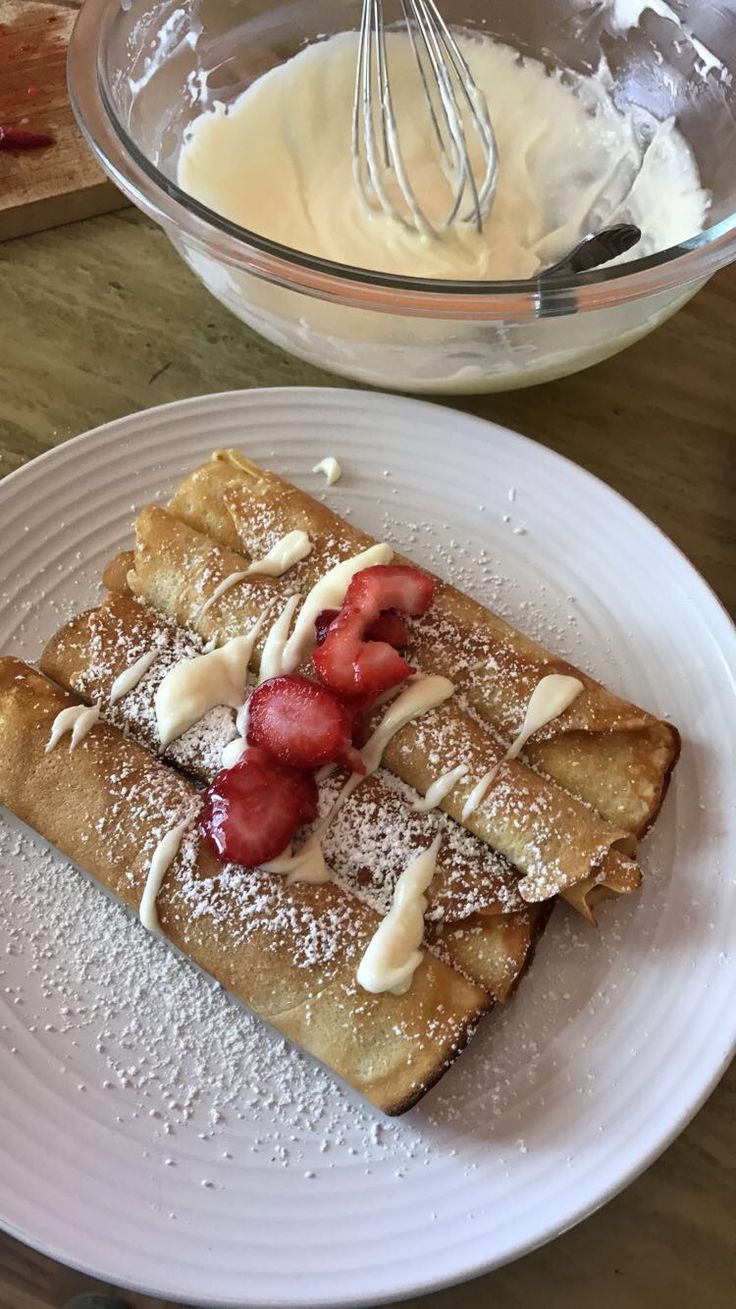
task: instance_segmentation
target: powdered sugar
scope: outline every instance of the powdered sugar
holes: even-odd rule
[[[321,1133],[333,1146],[347,1132],[362,1132],[368,1149],[372,1113],[340,1089],[333,1078],[240,1006],[224,1003],[223,990],[161,940],[150,936],[121,907],[56,853],[12,822],[0,821],[0,862],[14,867],[13,883],[4,899],[3,941],[5,954],[23,958],[30,987],[4,985],[4,1001],[20,1006],[25,1027],[34,1035],[44,1032],[44,1044],[55,1061],[49,1075],[79,1080],[79,1042],[94,1053],[94,1082],[89,1081],[89,1057],[83,1086],[111,1094],[118,1126],[146,1117],[151,1125],[142,1132],[151,1145],[165,1149],[158,1162],[167,1165],[182,1129],[203,1131],[210,1141],[231,1134],[235,1120],[248,1118],[252,1150],[284,1152],[272,1160],[280,1166],[300,1157],[304,1134]],[[387,1128],[389,1141],[401,1148],[396,1131]],[[299,1133],[285,1149],[290,1129]],[[403,1139],[405,1154],[412,1134]]]
[[[408,1175],[453,1148],[446,1129],[499,1119],[499,1166],[504,1167],[504,1140],[513,1153],[525,1091],[539,1076],[541,1056],[565,1022],[603,986],[597,1005],[609,1003],[615,976],[602,980],[618,953],[630,906],[618,906],[619,931],[610,920],[600,940],[574,918],[564,916],[518,1001],[477,1040],[458,1066],[406,1120],[389,1123],[341,1088],[327,1072],[238,1005],[227,1004],[223,990],[162,941],[147,934],[123,908],[13,819],[0,821],[0,863],[12,871],[3,901],[1,948],[12,961],[12,981],[0,955],[0,1039],[19,1054],[39,1042],[47,1053],[47,1076],[63,1095],[96,1096],[95,1113],[116,1132],[132,1131],[143,1150],[151,1151],[151,1168],[179,1167],[195,1154],[209,1173],[186,1169],[193,1186],[212,1175],[217,1185],[227,1185],[227,1161],[257,1155],[261,1166],[278,1169],[306,1163],[320,1177],[329,1166],[382,1166],[394,1158]]]
[[[177,627],[141,605],[141,625],[117,624],[116,634],[111,638],[108,623],[103,634],[95,629],[94,615],[90,617],[89,666],[75,680],[75,689],[90,698],[105,697],[105,718],[117,726],[128,729],[152,749],[158,749],[155,703],[156,692],[167,673],[178,663],[203,652],[203,642],[192,632]],[[218,705],[167,747],[163,756],[187,770],[195,758],[209,777],[219,770],[223,747],[237,736],[234,711]],[[134,689],[114,705],[109,705],[109,687],[121,660],[127,667],[153,647],[159,650],[159,656]]]
[[[519,911],[525,907],[517,892],[517,873],[502,857],[483,845],[443,813],[416,814],[410,808],[417,793],[386,770],[380,770],[378,787],[363,783],[336,815],[322,842],[327,863],[336,869],[339,881],[353,893],[364,896],[382,915],[388,912],[398,876],[414,855],[430,844],[436,834],[442,834],[438,873],[431,886],[428,922],[459,921],[493,903],[503,912]],[[344,779],[335,774],[320,785],[321,814],[329,812]]]

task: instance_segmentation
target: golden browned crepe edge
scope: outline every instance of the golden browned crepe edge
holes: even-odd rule
[[[105,565],[102,576],[103,584],[108,591],[118,594],[130,594],[130,588],[128,582],[128,575],[134,567],[135,561],[135,550],[128,550],[119,553]]]

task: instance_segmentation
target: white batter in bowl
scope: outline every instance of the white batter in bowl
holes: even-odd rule
[[[369,209],[356,190],[352,176],[351,125],[358,43],[357,33],[342,33],[309,47],[261,76],[231,104],[219,103],[199,116],[187,131],[178,161],[177,179],[185,192],[242,226],[300,251],[348,265],[400,275],[458,280],[529,279],[567,253],[583,236],[616,222],[634,222],[644,233],[631,258],[654,254],[703,230],[708,203],[691,150],[671,117],[660,123],[647,111],[615,107],[611,75],[604,61],[591,76],[550,74],[538,60],[522,59],[513,48],[482,37],[460,37],[460,49],[491,112],[498,148],[498,184],[494,206],[480,234],[473,223],[456,221],[446,233],[433,237],[412,231],[393,218]],[[437,223],[449,206],[449,188],[439,166],[437,147],[408,35],[398,30],[386,36],[387,60],[403,161],[425,214]],[[477,179],[483,177],[477,137],[468,131],[468,140]]]

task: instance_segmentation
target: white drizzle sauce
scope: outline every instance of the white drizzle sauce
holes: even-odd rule
[[[236,717],[236,728],[240,736],[246,737],[250,708],[250,696],[239,708]]]
[[[391,738],[412,719],[425,714],[445,702],[454,692],[455,688],[452,682],[443,676],[418,674],[411,678],[406,687],[392,703],[361,751],[368,775],[376,771],[380,764],[384,752]]]
[[[162,747],[166,747],[213,708],[222,705],[237,709],[242,705],[245,695],[247,670],[263,620],[261,616],[246,635],[233,638],[217,649],[179,662],[166,675],[158,688],[155,698],[155,710],[159,737]]]
[[[159,655],[159,651],[155,648],[146,652],[132,665],[117,676],[112,685],[109,697],[109,704],[113,705],[136,688],[144,676],[149,670]]]
[[[197,612],[195,621],[205,615],[216,602],[233,587],[254,574],[278,578],[285,574],[292,566],[308,557],[312,550],[312,544],[307,533],[300,528],[286,534],[259,560],[252,561],[247,569],[231,573],[221,581]]]
[[[259,674],[259,683],[287,672],[292,672],[293,668],[287,666],[285,651],[294,614],[300,603],[301,597],[298,593],[288,599],[280,615],[270,628],[262,653]]]
[[[221,768],[231,768],[240,762],[247,749],[247,729],[250,701],[250,696],[239,708],[236,718],[237,737],[223,747],[220,763]]]
[[[550,674],[542,678],[535,688],[529,700],[523,724],[517,737],[508,750],[507,757],[511,759],[517,757],[530,737],[538,730],[562,714],[578,697],[585,689],[583,683],[577,678],[561,674]]]
[[[184,833],[191,824],[191,819],[186,819],[165,834],[158,843],[151,860],[139,908],[139,917],[142,924],[149,931],[156,932],[160,930],[156,901],[165,875],[178,853]]]
[[[503,762],[517,757],[530,737],[538,730],[563,713],[584,690],[584,685],[576,678],[561,674],[551,674],[542,678],[533,691],[528,703],[523,724],[517,736],[500,761],[483,776],[470,793],[463,808],[461,817],[464,822],[482,803],[490,786]]]
[[[389,993],[403,996],[409,989],[415,972],[423,957],[421,946],[424,935],[424,916],[428,903],[426,894],[435,872],[438,853],[442,839],[439,834],[429,847],[414,859],[401,874],[395,887],[391,907],[374,934],[362,958],[355,978],[362,988],[372,994]]]
[[[274,544],[268,552],[259,560],[252,561],[247,570],[246,575],[256,574],[273,577],[280,577],[296,564],[309,556],[313,548],[308,534],[299,528],[288,533]]]
[[[223,747],[219,766],[223,769],[228,769],[236,766],[242,759],[247,749],[247,743],[243,737],[238,736]]]
[[[424,797],[417,798],[412,805],[412,809],[416,812],[428,812],[438,806],[441,802],[452,790],[459,780],[463,778],[469,770],[467,764],[460,764],[438,777],[428,788]]]
[[[307,658],[316,646],[315,622],[322,610],[341,608],[349,585],[355,574],[368,567],[390,563],[393,557],[393,549],[386,544],[376,544],[353,557],[339,563],[325,574],[308,593],[299,612],[294,628],[283,653],[282,672],[293,673]]]
[[[324,473],[326,478],[326,484],[330,486],[336,483],[342,475],[342,469],[337,459],[333,456],[327,456],[312,468],[312,473]]]
[[[324,833],[320,824],[320,829],[312,834],[297,852],[293,854],[291,846],[273,860],[262,866],[265,871],[286,875],[287,884],[298,882],[321,884],[332,880],[332,872],[326,865],[320,841],[320,835]]]
[[[470,793],[466,800],[461,813],[461,821],[465,821],[473,814],[483,801],[501,765],[502,760],[484,774]]]
[[[240,582],[247,578],[248,574],[248,570],[240,570],[232,573],[225,577],[218,585],[210,596],[204,602],[197,611],[194,620],[195,623],[206,614],[219,598]]]
[[[52,751],[64,735],[71,731],[70,752],[74,750],[100,718],[100,705],[96,704],[90,707],[82,704],[76,704],[63,709],[55,718],[52,725],[50,738],[45,748],[46,753]]]

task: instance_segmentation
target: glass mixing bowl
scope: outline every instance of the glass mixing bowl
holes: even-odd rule
[[[188,196],[175,184],[177,156],[185,127],[215,100],[228,103],[264,71],[290,58],[309,42],[358,26],[361,0],[301,0],[284,6],[253,0],[85,0],[68,52],[71,99],[86,137],[109,175],[139,208],[161,225],[191,269],[217,298],[256,331],[300,358],[361,382],[420,392],[468,392],[510,389],[566,375],[608,357],[648,333],[685,303],[714,271],[736,257],[736,85],[728,70],[736,68],[736,3],[704,0],[545,0],[441,0],[444,14],[452,24],[492,35],[552,67],[592,72],[604,55],[615,80],[617,102],[640,106],[662,120],[674,115],[695,154],[702,182],[712,195],[709,230],[655,256],[550,283],[430,281],[372,273],[306,255],[237,226]],[[400,4],[384,3],[388,22],[400,16]]]

